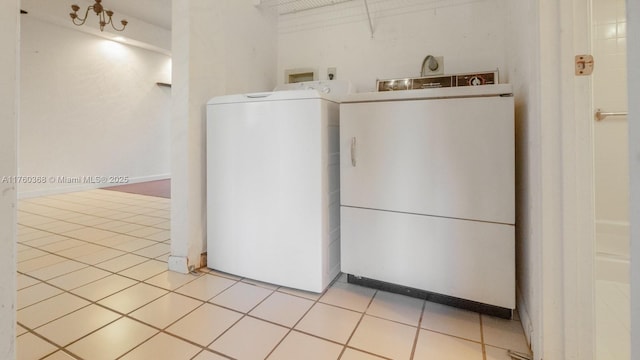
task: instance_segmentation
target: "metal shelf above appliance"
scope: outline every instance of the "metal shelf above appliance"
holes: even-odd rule
[[[279,15],[293,14],[309,10],[355,1],[356,0],[254,0],[256,6],[260,5],[264,5],[272,7],[276,7]],[[374,29],[373,28],[373,23],[369,7],[368,0],[363,0],[363,4],[366,12],[371,36],[373,38]]]

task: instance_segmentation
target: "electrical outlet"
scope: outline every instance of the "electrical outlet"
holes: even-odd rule
[[[337,71],[336,67],[331,67],[327,69],[327,79],[330,80],[336,80],[337,78]]]

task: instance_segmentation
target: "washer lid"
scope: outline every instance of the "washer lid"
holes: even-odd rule
[[[307,90],[288,90],[268,92],[250,93],[246,94],[226,95],[213,98],[206,103],[209,105],[237,103],[262,102],[273,101],[300,100],[305,99],[323,99],[335,102],[339,102],[337,97],[331,94],[326,94],[318,90],[312,89]]]

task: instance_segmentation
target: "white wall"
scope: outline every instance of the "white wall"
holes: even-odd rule
[[[542,345],[532,333],[535,329],[540,330],[540,295],[538,269],[540,264],[541,240],[541,206],[540,199],[541,187],[540,176],[541,170],[540,157],[539,82],[539,50],[532,44],[539,44],[539,13],[537,0],[528,0],[508,3],[507,47],[508,51],[508,77],[514,88],[516,127],[516,190],[517,202],[516,217],[517,274],[518,306],[525,333],[535,353],[541,353]]]
[[[595,147],[595,164],[597,247],[598,253],[605,255],[614,255],[617,259],[629,257],[629,206],[628,131],[627,117],[610,117],[605,120],[594,123]],[[610,112],[627,111],[627,104],[626,27],[625,0],[593,0],[593,54],[596,61],[593,77],[593,87],[594,107]],[[624,279],[617,279],[627,281],[625,268]],[[606,276],[599,270],[598,276]]]
[[[337,78],[351,80],[359,92],[375,90],[376,79],[419,76],[423,58],[428,55],[444,56],[444,71],[449,74],[454,73],[501,70],[502,82],[506,82],[506,65],[505,24],[507,20],[507,5],[511,1],[501,0],[453,0],[449,1],[395,0],[376,1],[369,0],[374,30],[373,39],[370,33],[365,7],[362,1],[347,2],[343,4],[280,16],[278,44],[279,50],[277,79],[279,83],[284,82],[284,69],[317,68],[321,79],[327,79],[327,67],[337,67]]]
[[[108,183],[89,184],[51,182],[50,177],[109,176],[128,176],[132,182],[168,177],[170,170],[170,126],[171,92],[169,88],[156,86],[156,82],[170,82],[171,60],[167,55],[115,42],[47,22],[26,15],[22,18],[21,41],[21,96],[20,155],[19,172],[25,176],[46,176],[47,182],[43,184],[20,184],[20,196],[24,197],[112,185]]]
[[[171,254],[169,261],[169,269],[186,273],[190,266],[201,267],[201,255],[206,249],[206,221],[205,134],[206,102],[212,97],[227,94],[271,90],[275,85],[275,78],[277,42],[276,31],[277,17],[267,8],[256,8],[253,0],[224,0],[218,1],[199,0],[187,2],[174,1],[172,9],[173,63],[173,87],[171,171],[172,175]]]
[[[53,24],[100,37],[108,39],[113,39],[119,37],[126,37],[128,44],[159,52],[170,55],[171,49],[171,30],[157,25],[151,24],[116,10],[114,17],[117,26],[120,26],[119,21],[125,19],[129,21],[125,31],[121,32],[117,32],[109,26],[105,27],[103,32],[99,30],[99,24],[96,16],[90,16],[84,25],[80,26],[74,25],[69,16],[71,9],[71,4],[78,4],[81,8],[80,12],[85,11],[87,7],[94,4],[95,0],[71,0],[62,2],[58,1],[26,0],[21,0],[20,7],[29,12],[28,16],[34,18]],[[167,2],[163,2],[159,6],[165,6]]]
[[[640,102],[632,100],[629,104],[629,118],[630,174],[630,215],[631,265],[631,359],[640,358],[640,300],[640,253],[640,140]],[[640,64],[640,1],[627,0],[627,32],[628,64]],[[628,99],[640,99],[640,68],[633,66],[628,68]]]
[[[17,161],[17,144],[18,100],[19,96],[18,69],[19,63],[18,34],[19,0],[0,1],[0,68],[0,177],[16,175]],[[10,182],[0,181],[0,359],[15,359],[16,301],[16,214],[17,203],[15,186]]]

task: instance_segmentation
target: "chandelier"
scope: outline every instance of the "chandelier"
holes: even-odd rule
[[[121,21],[122,27],[121,29],[116,28],[112,20],[114,12],[110,10],[105,10],[101,3],[103,0],[95,0],[95,4],[92,5],[87,8],[84,18],[82,18],[76,13],[81,8],[75,4],[71,6],[73,13],[69,13],[72,21],[75,25],[80,26],[84,24],[87,20],[89,11],[92,9],[99,18],[100,31],[104,31],[104,27],[110,24],[114,30],[119,31],[123,31],[128,23],[126,19]]]

